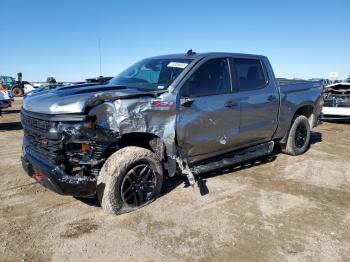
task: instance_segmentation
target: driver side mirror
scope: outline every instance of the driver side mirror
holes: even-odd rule
[[[180,101],[181,105],[185,107],[189,107],[193,104],[194,100],[194,99],[187,97],[183,98],[181,98]]]
[[[181,105],[185,107],[189,107],[193,104],[194,100],[195,99],[191,98],[191,93],[192,95],[195,84],[194,78],[192,75],[186,82],[181,89],[180,96],[181,94],[181,98],[180,101]]]

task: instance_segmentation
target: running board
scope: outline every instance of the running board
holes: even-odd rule
[[[220,160],[196,166],[191,167],[190,169],[192,173],[197,175],[201,173],[209,172],[220,169],[250,160],[251,160],[270,154],[273,150],[275,142],[271,141],[266,143],[261,144],[238,151],[234,153],[229,156],[225,157]]]

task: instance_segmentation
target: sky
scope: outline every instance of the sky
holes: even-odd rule
[[[184,53],[189,49],[199,52],[224,52],[247,53],[266,55],[270,60],[277,77],[296,78],[327,78],[330,71],[337,71],[341,80],[350,75],[350,0],[269,1],[247,0],[242,1],[220,0],[211,1],[199,0],[178,0],[174,1],[156,0],[141,1],[129,0],[120,1],[94,0],[0,0],[0,75],[16,76],[18,72],[22,72],[24,81],[44,81],[51,75],[59,81],[81,81],[89,77],[96,77],[100,75],[99,58],[99,40],[101,44],[102,75],[107,76],[114,76],[130,65],[146,57],[164,54]]]

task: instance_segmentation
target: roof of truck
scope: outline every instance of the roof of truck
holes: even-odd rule
[[[201,59],[201,58],[213,56],[213,57],[220,56],[227,56],[246,57],[257,58],[257,57],[261,58],[265,58],[265,56],[258,55],[252,54],[237,53],[223,52],[206,52],[204,53],[194,53],[190,55],[187,55],[187,53],[183,53],[173,54],[163,55],[151,57],[151,58],[164,59]]]

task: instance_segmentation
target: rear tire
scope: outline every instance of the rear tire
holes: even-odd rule
[[[14,87],[12,90],[12,92],[15,97],[19,97],[23,96],[23,92],[22,88],[18,87]]]
[[[286,154],[293,155],[293,156],[300,155],[306,152],[309,147],[310,137],[310,126],[309,121],[305,116],[301,115],[295,118],[291,127],[288,134],[287,142],[286,144],[281,146],[282,152]]]
[[[121,149],[109,157],[103,166],[98,177],[97,184],[97,196],[103,209],[114,214],[120,214],[132,211],[149,204],[157,198],[161,190],[163,181],[163,171],[161,163],[156,154],[146,149],[138,147],[130,146]]]

